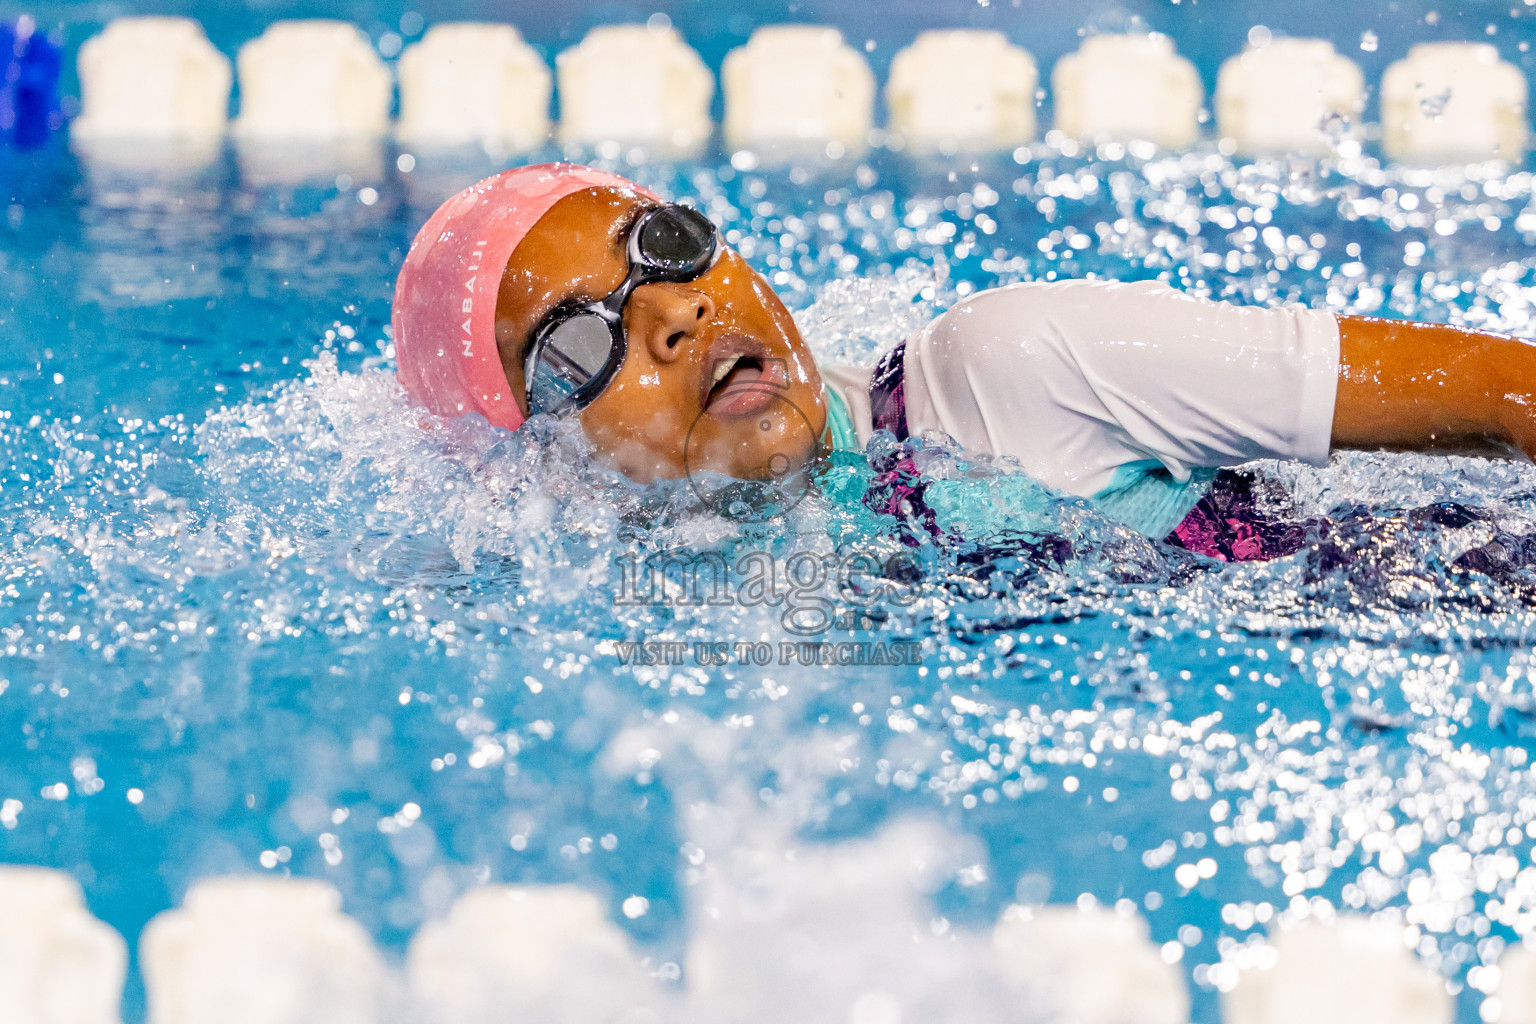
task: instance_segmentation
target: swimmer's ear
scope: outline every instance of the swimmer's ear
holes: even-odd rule
[[[626,327],[631,343],[643,343],[658,362],[669,363],[679,358],[700,330],[714,318],[716,310],[713,300],[703,292],[687,286],[667,283],[648,285],[636,290],[626,307]]]

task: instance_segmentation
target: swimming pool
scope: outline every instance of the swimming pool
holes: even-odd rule
[[[715,1019],[846,1018],[865,970],[915,1019],[991,1019],[1000,999],[956,951],[1012,904],[1096,902],[1145,915],[1164,958],[1188,970],[1195,1020],[1208,1021],[1259,937],[1280,920],[1382,910],[1416,929],[1419,956],[1451,981],[1462,1020],[1477,1020],[1488,965],[1532,929],[1536,779],[1532,774],[1533,468],[1478,460],[1351,454],[1323,470],[1268,465],[1304,516],[1331,516],[1335,540],[1273,564],[1217,565],[1144,541],[1075,502],[936,445],[917,454],[934,479],[982,481],[993,503],[958,507],[969,541],[907,545],[894,524],[837,497],[865,469],[840,464],[785,516],[760,523],[711,513],[688,486],[642,492],[586,463],[581,438],[559,426],[510,436],[474,422],[427,430],[393,383],[387,327],[392,278],[413,232],[440,200],[498,165],[387,157],[388,174],[263,185],[231,155],[206,170],[121,171],[54,149],[2,155],[11,191],[0,254],[11,293],[0,326],[0,523],[0,862],[57,866],[82,881],[92,910],[131,939],[200,878],[253,871],[327,879],[378,943],[393,954],[464,892],[484,882],[573,883],[595,893],[669,985],[701,972],[687,952],[700,933],[788,964],[823,916],[868,917],[868,932],[818,949],[820,974],[730,974],[759,1009],[714,1008]],[[684,165],[589,156],[658,190],[697,201],[784,296],[820,356],[866,360],[957,298],[1002,282],[1058,277],[1158,278],[1216,297],[1457,322],[1531,334],[1536,208],[1531,171],[1483,165],[1429,171],[1384,166],[1378,159],[1235,161],[1207,143],[1177,154],[1040,144],[997,156],[925,159],[892,152],[776,168],[714,151]],[[757,551],[782,578],[781,599],[700,600],[687,575],[712,555],[733,569]],[[869,565],[896,566],[873,601],[845,583]],[[894,939],[912,911],[933,936],[917,953]],[[131,980],[125,1016],[142,1016],[142,990]],[[670,559],[671,590],[643,573]],[[904,855],[921,847],[932,866],[914,874]]]

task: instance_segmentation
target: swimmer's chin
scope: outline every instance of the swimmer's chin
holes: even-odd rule
[[[599,453],[595,457],[597,462],[621,474],[636,484],[648,485],[682,478],[686,473],[678,467],[645,460],[637,460],[620,455]]]
[[[614,451],[599,450],[593,454],[595,461],[607,468],[613,470],[639,485],[649,485],[684,479],[688,474],[688,468],[681,458],[673,458],[658,454],[642,445],[625,445]]]
[[[685,479],[693,472],[707,472],[751,482],[778,480],[802,472],[823,453],[820,445],[813,443],[807,451],[788,453],[772,452],[761,458],[751,457],[745,466],[731,459],[703,459],[697,467],[680,461],[656,458],[653,454],[635,449],[618,452],[596,452],[593,457],[600,464],[643,486]]]

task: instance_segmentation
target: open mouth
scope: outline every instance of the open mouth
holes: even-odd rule
[[[773,392],[784,389],[784,370],[777,360],[766,360],[759,356],[747,353],[739,353],[717,360],[713,368],[711,385],[705,397],[705,409],[712,413],[728,415],[756,412],[773,399]]]
[[[734,388],[753,384],[763,379],[763,361],[756,356],[741,354],[718,360],[714,367],[712,384],[706,399],[706,405],[712,404],[719,396]]]

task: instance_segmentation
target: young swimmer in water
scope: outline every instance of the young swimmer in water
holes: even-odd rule
[[[1220,557],[1263,557],[1277,552],[1261,539],[1236,543],[1209,535],[1229,526],[1207,492],[1216,469],[1271,457],[1324,465],[1332,449],[1360,447],[1536,457],[1536,347],[1514,339],[1441,325],[1335,315],[1318,309],[1245,307],[1186,295],[1162,284],[1077,281],[1020,284],[977,294],[950,309],[870,368],[817,366],[790,315],[764,279],[723,243],[707,219],[612,174],[571,164],[517,168],[483,181],[445,203],[417,235],[399,276],[392,315],[399,379],[438,415],[476,413],[509,430],[538,413],[574,413],[602,459],[638,482],[678,478],[705,468],[740,479],[775,479],[803,466],[829,447],[859,449],[881,428],[900,438],[939,430],[973,452],[1014,457],[1033,478],[1086,499],[1141,532]]]

